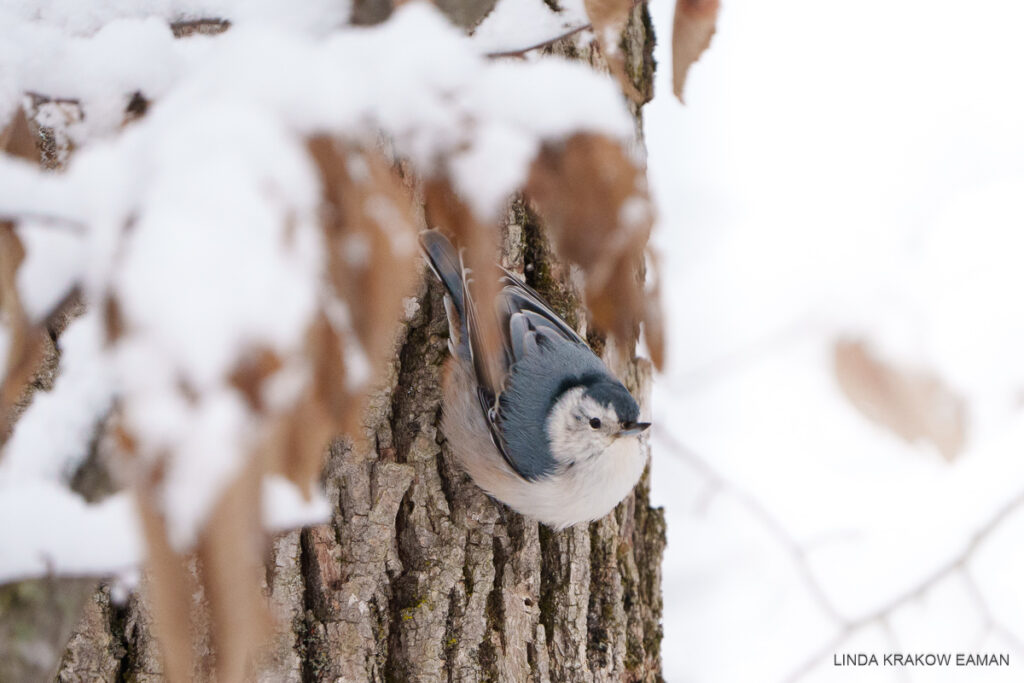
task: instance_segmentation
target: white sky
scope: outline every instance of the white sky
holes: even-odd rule
[[[672,1],[654,0],[651,9],[660,35],[658,97],[645,111],[651,178],[662,216],[655,241],[660,245],[671,354],[669,370],[655,388],[655,421],[755,499],[795,542],[809,545],[812,575],[841,613],[852,618],[884,604],[954,554],[1001,503],[1024,488],[1024,419],[1020,411],[1024,379],[1024,310],[1019,260],[1024,248],[1024,4],[1010,0],[963,3],[910,0],[893,2],[725,1],[711,49],[690,72],[685,109],[671,99],[669,57]],[[656,441],[653,496],[670,517],[666,564],[665,680],[719,683],[784,680],[839,630],[815,602],[784,547],[762,521],[727,491],[710,496],[702,476]],[[1024,655],[987,627],[968,585],[956,574],[890,616],[888,632],[877,622],[833,649],[803,681],[947,681],[1022,680]],[[839,334],[859,333],[897,363],[933,370],[969,401],[970,428],[966,452],[951,465],[926,445],[908,446],[865,420],[846,403],[831,374],[829,345]],[[998,620],[1024,639],[1024,590],[1021,586],[1023,514],[1016,514],[968,565]],[[909,671],[835,668],[831,652],[973,651],[1011,652],[1013,667]]]

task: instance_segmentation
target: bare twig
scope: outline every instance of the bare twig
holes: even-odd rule
[[[726,493],[751,513],[753,517],[760,521],[773,538],[786,550],[820,609],[833,619],[844,623],[847,619],[840,613],[814,575],[806,551],[787,531],[781,522],[756,498],[716,471],[709,462],[677,440],[669,433],[663,430],[657,430],[654,436],[696,469],[707,479],[714,490]]]
[[[965,568],[961,572],[961,576],[966,589],[980,609],[982,618],[985,623],[986,635],[994,634],[1005,640],[1020,654],[1024,655],[1024,642],[994,615],[989,604],[969,569]]]
[[[529,52],[547,47],[559,41],[577,34],[592,27],[589,22],[575,27],[555,36],[525,47],[511,50],[491,52],[484,54],[489,58],[516,57],[522,57]]]
[[[559,41],[577,34],[578,33],[592,28],[592,24],[589,22],[574,27],[554,36],[525,47],[510,50],[485,53],[485,57],[492,58],[515,57],[523,57],[529,52],[547,47]],[[633,8],[640,4],[647,0],[633,0]]]
[[[1024,489],[1005,501],[971,536],[960,551],[915,583],[875,609],[854,618],[842,615],[814,575],[809,563],[807,548],[792,538],[781,523],[756,498],[721,474],[706,460],[665,431],[661,430],[654,434],[669,450],[686,461],[706,478],[712,490],[726,493],[760,521],[774,539],[787,551],[813,599],[838,626],[834,635],[814,651],[783,680],[787,683],[794,683],[804,677],[832,652],[859,630],[875,623],[886,629],[894,612],[924,595],[940,582],[958,574],[963,577],[968,592],[989,631],[998,635],[1024,655],[1024,642],[1008,627],[996,619],[985,597],[969,572],[969,561],[998,527],[1024,506]]]
[[[0,223],[7,222],[20,224],[31,220],[33,227],[64,229],[77,234],[83,234],[86,229],[85,223],[77,219],[68,217],[34,212],[12,213],[6,213],[0,210]]]
[[[25,95],[32,99],[33,106],[49,103],[79,106],[79,100],[72,98],[52,96],[34,91],[25,91]]]
[[[231,25],[230,21],[224,19],[214,18],[200,18],[202,19],[173,22],[170,25],[173,35],[177,38],[185,37],[196,34],[205,35],[214,35],[225,32]]]

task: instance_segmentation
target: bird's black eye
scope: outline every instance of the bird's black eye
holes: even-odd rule
[[[599,418],[594,417],[590,419],[589,424],[594,429],[599,429],[602,424]]]

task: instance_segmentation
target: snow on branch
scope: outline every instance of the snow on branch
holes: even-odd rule
[[[219,35],[178,39],[166,16],[112,16],[94,25],[73,11],[48,22],[17,16],[0,34],[11,38],[0,92],[0,218],[0,260],[5,420],[29,403],[0,454],[0,581],[56,572],[103,573],[134,567],[145,550],[156,586],[153,603],[170,661],[185,636],[173,616],[198,579],[211,599],[214,622],[248,624],[217,645],[225,672],[241,663],[261,624],[231,596],[258,594],[258,554],[237,539],[326,518],[330,511],[316,483],[328,439],[343,432],[359,436],[361,404],[389,355],[403,303],[420,271],[415,233],[425,227],[417,196],[425,200],[428,219],[462,238],[472,267],[490,267],[498,222],[513,195],[522,191],[549,223],[556,249],[583,268],[589,305],[599,326],[626,338],[652,309],[644,300],[638,273],[653,218],[642,161],[635,156],[633,121],[614,81],[578,64],[550,58],[529,63],[493,61],[426,3],[409,3],[377,27],[306,31],[240,18],[245,12],[200,14],[230,17],[231,29]],[[128,489],[97,505],[86,505],[69,483],[92,447],[100,424]],[[31,381],[52,346],[50,319],[72,297],[87,309],[58,340],[58,379],[51,393],[33,391]],[[40,170],[33,136],[59,131],[74,152],[60,172]],[[195,576],[184,569],[183,556],[194,550],[208,569]],[[9,143],[30,150],[19,161]]]

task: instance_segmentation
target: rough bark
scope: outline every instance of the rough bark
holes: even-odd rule
[[[268,553],[264,589],[279,627],[252,668],[252,679],[262,681],[660,681],[661,558],[666,536],[663,515],[648,504],[648,476],[609,517],[557,533],[522,517],[487,497],[455,465],[439,427],[441,367],[447,356],[447,330],[439,285],[424,277],[398,340],[389,370],[364,417],[364,440],[342,439],[332,445],[322,477],[334,510],[330,523],[275,537]],[[164,678],[143,582],[138,592],[119,604],[105,585],[90,597],[59,662],[58,681],[158,681]],[[585,327],[585,317],[571,271],[553,255],[542,225],[528,207],[516,201],[503,228],[502,262],[523,274],[574,326]],[[644,4],[639,4],[623,41],[640,92],[650,93],[653,39]],[[648,400],[652,369],[647,362],[591,333],[589,339],[644,404]],[[566,42],[549,49],[601,66],[600,55]],[[196,678],[206,678],[214,657],[200,631]],[[75,582],[61,581],[57,595],[82,589]],[[62,636],[39,630],[39,636],[56,645]],[[2,680],[42,680],[4,674]],[[4,589],[25,591],[26,583]],[[54,605],[44,611],[64,614]]]

